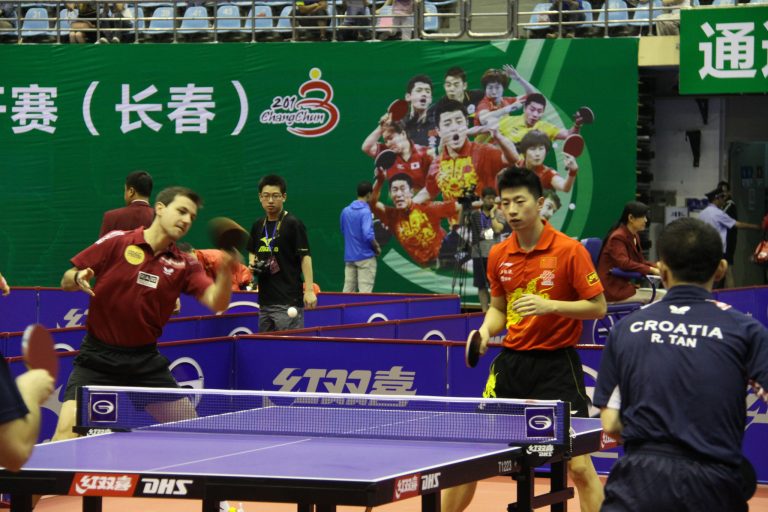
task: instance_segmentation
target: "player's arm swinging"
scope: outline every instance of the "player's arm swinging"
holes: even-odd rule
[[[215,281],[203,293],[198,299],[201,303],[216,313],[225,311],[229,305],[232,291],[232,282],[231,278],[232,270],[237,260],[232,254],[226,251],[221,251],[222,255]]]

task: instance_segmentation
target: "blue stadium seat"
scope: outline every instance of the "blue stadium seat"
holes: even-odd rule
[[[597,268],[599,255],[602,245],[602,239],[594,237],[589,238],[585,238],[581,240],[582,245],[586,248],[592,260],[594,267]]]
[[[649,20],[649,14],[648,3],[645,4],[638,4],[637,10],[633,12],[632,20],[627,24],[631,26],[640,27],[642,32],[643,27],[651,27]],[[664,12],[661,8],[663,4],[661,0],[653,0],[651,12],[650,21],[654,20]]]
[[[283,7],[278,19],[274,31],[277,33],[281,33],[283,34],[292,32],[292,21],[291,16],[293,8],[291,5]]]
[[[736,1],[734,0],[714,0],[712,4],[712,6],[732,6],[736,5]]]
[[[50,24],[49,15],[47,9],[42,7],[33,7],[27,10],[22,23],[21,34],[22,39],[35,39],[33,40],[49,39],[56,34],[50,30]]]
[[[627,10],[627,3],[623,0],[607,0],[605,4],[609,10],[616,10],[612,12],[609,11],[607,15],[608,25],[608,31],[614,31],[624,29],[628,26],[628,22],[629,18]],[[596,27],[604,29],[605,28],[606,12],[605,10],[601,10],[596,23]]]
[[[593,8],[591,3],[587,0],[582,0],[582,10],[586,12],[584,12],[585,18],[584,22],[576,26],[578,30],[579,29],[583,29],[593,27],[594,13],[590,12]]]
[[[272,18],[272,11],[270,7],[266,5],[255,5],[249,13],[244,26],[244,31],[249,33],[253,32],[258,36],[267,34],[273,31],[274,25],[274,21]]]
[[[193,6],[186,9],[181,22],[179,33],[188,36],[205,36],[210,35],[209,27],[208,14],[206,8],[202,6]]]
[[[437,16],[438,10],[436,5],[430,1],[424,1],[424,24],[423,28],[425,32],[437,32],[439,27],[439,17]]]
[[[173,32],[174,24],[174,11],[172,7],[162,6],[155,9],[149,21],[149,26],[145,29],[148,35],[153,36],[157,36],[170,34]]]
[[[70,10],[65,8],[60,10],[56,24],[55,28],[59,33],[61,38],[67,38],[70,30],[71,20],[77,18],[80,10],[76,9]]]
[[[241,32],[242,26],[239,8],[232,4],[223,4],[218,7],[216,13],[216,20],[217,32],[222,33]]]

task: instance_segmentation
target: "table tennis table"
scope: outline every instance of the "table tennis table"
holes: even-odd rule
[[[21,473],[0,471],[0,491],[11,493],[11,512],[29,512],[32,494],[83,496],[84,512],[100,512],[103,496],[183,498],[202,500],[203,512],[218,512],[220,501],[255,501],[296,503],[298,512],[328,512],[340,505],[371,507],[421,495],[421,511],[439,512],[441,489],[499,475],[509,475],[517,480],[517,502],[508,509],[526,511],[551,503],[553,510],[567,510],[567,500],[573,496],[573,489],[567,486],[566,461],[570,456],[598,451],[612,442],[602,434],[599,419],[570,418],[568,403],[426,397],[402,397],[342,394],[270,393],[205,390],[194,391],[217,395],[217,415],[203,410],[201,397],[180,389],[183,399],[195,403],[199,417],[161,423],[141,412],[146,406],[137,393],[157,394],[158,389],[93,387],[81,390],[78,417],[79,431],[94,434],[70,440],[38,445]],[[546,463],[551,465],[551,491],[534,497],[534,471]],[[247,393],[248,405],[232,404],[231,393]],[[426,403],[430,411],[418,409]]]

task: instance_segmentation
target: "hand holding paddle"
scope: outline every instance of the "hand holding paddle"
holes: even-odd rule
[[[563,145],[563,152],[574,157],[579,157],[583,152],[585,143],[583,137],[578,134],[572,134],[567,137]]]
[[[394,151],[386,149],[382,151],[376,156],[375,161],[375,167],[378,169],[386,170],[392,167],[396,161],[397,155]]]
[[[408,113],[410,106],[406,100],[402,99],[394,100],[388,107],[388,112],[390,115],[390,121],[395,122],[402,120]]]
[[[594,114],[592,110],[588,107],[582,105],[573,116],[574,121],[577,125],[590,124],[594,123]]]
[[[55,381],[58,374],[58,369],[59,361],[55,351],[53,339],[47,329],[40,324],[34,324],[27,327],[22,337],[22,352],[25,363],[31,369],[39,369],[46,370]]]
[[[95,273],[90,267],[85,269],[76,269],[73,279],[76,286],[86,293],[91,296],[95,296],[90,284],[90,280],[94,277]]]
[[[248,232],[235,221],[226,217],[217,217],[210,220],[208,224],[208,232],[212,243],[215,247],[224,251],[235,251],[239,252],[245,249],[249,238]]]
[[[465,362],[468,368],[475,368],[481,355],[482,355],[487,351],[487,338],[484,343],[482,333],[478,330],[473,330],[469,333],[465,347]]]

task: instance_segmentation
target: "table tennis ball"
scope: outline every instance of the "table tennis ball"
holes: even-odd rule
[[[287,315],[292,318],[296,317],[298,315],[298,311],[297,308],[293,307],[289,307],[287,310]]]

